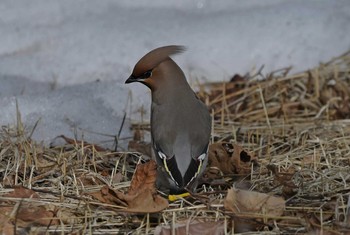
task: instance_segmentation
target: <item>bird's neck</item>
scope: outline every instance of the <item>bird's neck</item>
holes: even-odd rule
[[[152,86],[152,101],[158,104],[165,103],[169,103],[185,101],[189,94],[193,94],[193,91],[189,85],[183,72],[174,61],[169,58],[169,59],[161,63],[158,67],[156,71],[154,71],[154,86]]]
[[[174,104],[178,103],[187,102],[189,97],[190,96],[194,93],[187,82],[185,80],[185,83],[178,83],[180,82],[172,83],[168,83],[167,82],[166,87],[162,87],[162,89],[156,89],[152,91],[152,102],[156,103],[157,104],[166,104],[174,103]]]

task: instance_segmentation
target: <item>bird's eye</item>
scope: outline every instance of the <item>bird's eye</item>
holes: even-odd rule
[[[145,79],[151,77],[152,75],[152,70],[149,70],[145,72],[142,77]]]

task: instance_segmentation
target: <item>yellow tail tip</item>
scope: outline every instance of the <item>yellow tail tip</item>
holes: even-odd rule
[[[172,202],[191,195],[190,194],[190,193],[187,192],[185,193],[174,195],[168,195],[168,200]]]

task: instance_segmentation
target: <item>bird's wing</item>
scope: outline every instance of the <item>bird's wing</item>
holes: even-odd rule
[[[164,154],[160,148],[156,146],[154,148],[157,156],[161,162],[166,171],[170,177],[175,183],[178,187],[184,187],[188,185],[190,183],[204,170],[203,167],[205,167],[207,152],[208,154],[208,144],[203,150],[201,156],[200,154],[198,158],[190,158],[190,162],[184,175],[183,177],[178,167],[178,162],[174,156],[170,157]]]
[[[209,145],[207,145],[198,158],[191,158],[191,161],[185,174],[183,178],[184,184],[187,185],[191,183],[197,176],[203,172],[206,165],[207,160],[208,146]]]
[[[154,145],[154,149],[156,154],[156,157],[158,157],[158,162],[159,160],[170,177],[175,183],[178,187],[183,187],[184,185],[183,179],[180,171],[178,167],[175,155],[171,156],[166,155],[161,149],[161,148],[156,145]]]

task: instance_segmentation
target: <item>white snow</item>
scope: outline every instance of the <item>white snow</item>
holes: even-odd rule
[[[110,148],[114,146],[114,141],[115,137],[118,133],[122,123],[128,100],[128,91],[113,81],[99,82],[90,82],[82,84],[69,86],[52,90],[49,84],[34,82],[28,82],[21,78],[12,77],[2,80],[1,94],[5,94],[2,91],[7,88],[12,88],[16,95],[10,95],[0,96],[0,107],[2,107],[1,120],[1,125],[11,124],[15,124],[17,115],[16,106],[17,101],[22,120],[26,124],[29,134],[35,126],[36,122],[39,122],[33,133],[33,138],[46,144],[52,143],[57,144],[63,141],[61,138],[54,138],[60,135],[64,135],[71,138],[83,139],[91,143],[98,143],[102,146]],[[129,129],[130,122],[127,119],[124,124],[124,130],[121,135],[118,144],[119,147],[126,148],[128,140],[123,139],[131,136]],[[18,84],[19,90],[14,89],[14,83]],[[27,89],[20,89],[25,86]]]
[[[33,137],[48,143],[56,136],[63,134],[72,137],[77,128],[79,135],[93,142],[105,140],[113,141],[113,137],[92,134],[91,131],[115,136],[121,124],[122,116],[127,110],[129,118],[136,119],[141,115],[135,111],[142,106],[148,111],[150,100],[149,91],[140,84],[123,85],[137,60],[149,51],[157,47],[172,44],[185,45],[189,50],[173,58],[184,70],[190,81],[202,80],[220,81],[229,79],[235,73],[245,74],[253,68],[265,65],[264,72],[292,65],[295,72],[316,66],[319,62],[328,60],[350,49],[350,0],[292,0],[252,0],[248,1],[232,0],[173,0],[169,1],[159,0],[148,1],[144,0],[103,0],[99,1],[85,0],[30,0],[1,0],[0,5],[0,102],[1,108],[0,125],[15,124],[15,100],[18,100],[23,119],[29,127],[41,118]],[[132,113],[126,107],[130,89],[132,93]],[[127,122],[123,130],[123,137],[130,136]]]

